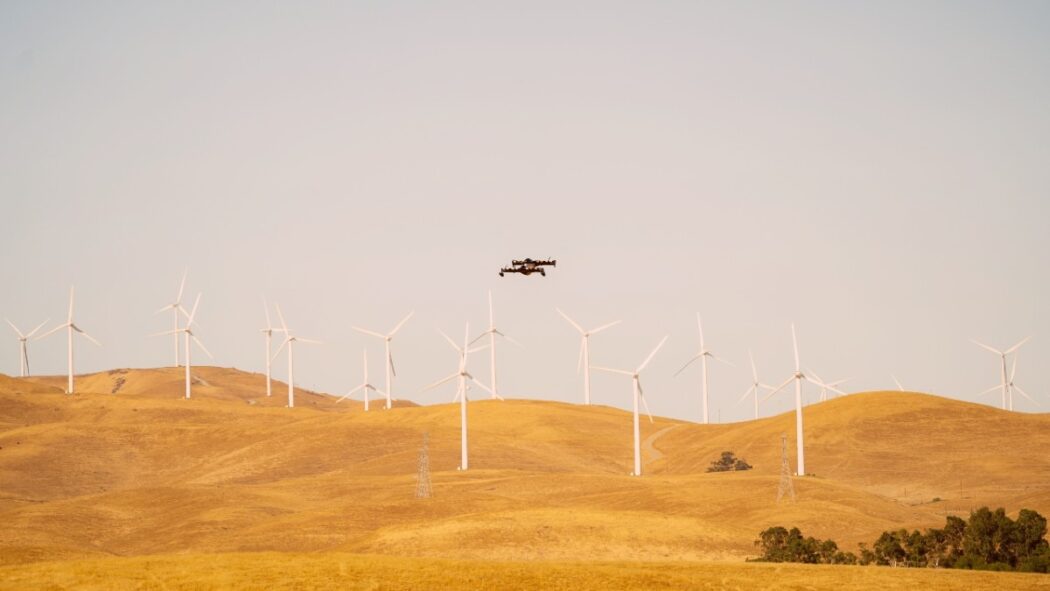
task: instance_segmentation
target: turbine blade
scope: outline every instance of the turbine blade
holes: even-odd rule
[[[289,332],[279,304],[275,303],[275,308],[279,318],[281,324],[282,330],[285,335],[289,335]]]
[[[96,345],[98,346],[102,346],[101,343],[87,333],[80,329],[74,326],[75,330],[80,334]]]
[[[621,319],[613,322],[605,324],[597,328],[588,332],[592,335],[607,329],[618,324],[622,322]]]
[[[66,324],[58,325],[45,333],[35,338],[35,340],[39,340],[47,337],[63,328],[67,328],[69,325],[68,323]]]
[[[985,349],[998,355],[1003,355],[1007,353],[998,350],[992,347],[982,343],[974,339],[970,339],[973,343]]]
[[[28,339],[31,337],[45,325],[50,320],[49,318],[42,322],[26,335],[22,338]]]
[[[697,317],[698,329],[700,340],[700,350],[703,351],[704,349],[704,337],[703,333],[701,317],[699,313],[697,313]]]
[[[489,329],[491,330],[487,330],[474,339],[470,341],[469,340],[468,346],[471,345],[487,336],[491,333],[492,333],[496,331]]]
[[[454,379],[458,378],[460,374],[457,372],[445,378],[443,378],[425,387],[421,392],[425,392],[440,386]]]
[[[149,336],[153,337],[162,336],[167,336],[172,334],[181,333],[185,331],[185,329],[174,329],[170,330],[157,333],[154,333]]]
[[[514,338],[507,335],[498,330],[494,330],[494,333],[502,338],[507,341],[521,348],[525,348],[522,344]]]
[[[777,387],[772,389],[770,393],[764,398],[759,402],[765,402],[780,391],[785,387],[794,379],[794,375],[786,380],[780,385]]]
[[[717,356],[716,356],[712,353],[708,352],[708,355],[713,359],[731,367],[736,367],[734,364]]]
[[[610,368],[599,366],[590,366],[591,369],[625,375],[632,376],[635,374],[632,372],[618,369]]]
[[[490,394],[493,394],[493,391],[488,387],[477,380],[471,375],[467,373],[467,377],[475,384],[482,389]]]
[[[666,335],[652,351],[642,364],[638,367],[635,373],[640,373],[650,362],[656,354],[662,347],[665,343],[668,338]]]
[[[1018,360],[1016,355],[1013,360],[1011,371],[1009,377],[1009,381],[1011,385],[1013,383],[1017,368],[1017,362]]]
[[[271,317],[268,310],[268,304],[264,296],[262,300],[264,307],[264,312],[266,319],[266,330],[272,331],[273,329],[272,324]]]
[[[676,377],[681,373],[694,362],[702,357],[702,354],[698,354],[693,357],[677,371],[673,375]]]
[[[392,337],[397,334],[397,333],[404,325],[413,315],[415,311],[412,311],[402,319],[389,334],[388,336]]]
[[[800,365],[799,354],[795,324],[793,322],[791,325],[792,333],[794,354],[796,369],[796,371],[800,371]]]
[[[287,346],[291,339],[286,337],[279,347],[274,353],[271,358],[271,362],[277,358],[283,349]]]
[[[650,424],[654,422],[643,391],[640,380],[638,380],[638,387],[639,397],[643,404],[646,413],[650,421]]]
[[[393,359],[392,352],[388,353],[388,362],[390,366],[392,376],[396,377],[397,376],[396,369]]]
[[[187,276],[188,272],[188,268],[186,268],[183,275],[181,280],[180,285],[177,296],[175,300],[176,303],[180,302],[183,294]]]
[[[176,307],[176,305],[174,304],[169,304],[157,310],[153,315],[157,315],[161,313]]]
[[[21,332],[9,319],[5,318],[5,320],[11,327],[13,329],[20,339],[22,339],[29,338],[24,335]]]
[[[74,288],[75,287],[71,286],[70,293],[70,300],[68,312],[68,321],[71,325],[73,321],[74,297]]]
[[[386,339],[386,335],[380,334],[380,333],[354,326],[353,325],[352,329],[364,334],[374,336],[382,339]]]
[[[439,329],[439,332],[454,349],[462,355],[464,352],[458,344],[449,336],[445,333]]]
[[[891,374],[891,376],[894,382],[897,386],[899,391],[905,391],[905,390],[901,383],[896,377],[896,376]]]
[[[757,373],[757,369],[753,357],[753,355],[750,349],[748,349],[748,353],[753,375],[754,383],[758,383],[759,381]]]
[[[195,300],[194,305],[188,317],[187,325],[193,325],[193,320],[197,311],[202,294],[199,291]]]
[[[586,334],[587,331],[584,329],[564,312],[558,308],[555,310],[568,322],[582,334]]]
[[[305,343],[310,344],[324,344],[324,342],[319,340],[311,339],[297,336],[295,338],[297,342]]]
[[[1023,339],[1019,342],[1005,351],[1004,354],[1008,355],[1012,353],[1018,349],[1032,337],[1030,336]]]
[[[1039,405],[1039,403],[1018,386],[1013,386],[1011,387],[1027,399],[1036,404]]]
[[[584,345],[586,337],[581,337],[581,339],[578,356],[577,374],[579,374],[582,368],[584,359]]]
[[[348,398],[357,392],[367,387],[367,384],[362,384],[352,389],[342,396],[336,401],[337,403],[342,401]]]
[[[983,396],[993,392],[1002,390],[1002,383],[991,387],[986,390],[979,393],[977,397]]]
[[[192,339],[194,343],[204,351],[208,356],[210,358],[214,360],[214,356],[210,352],[196,336],[191,333],[188,333]]]
[[[843,395],[845,393],[831,385],[825,383],[821,381],[807,376],[803,376],[803,379],[820,387],[837,393]]]
[[[751,393],[757,389],[755,385],[750,386],[738,400],[738,404],[741,403],[747,399]]]

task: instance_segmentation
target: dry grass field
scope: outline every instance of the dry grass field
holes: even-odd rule
[[[773,525],[798,526],[808,535],[834,539],[847,550],[874,539],[886,528],[943,526],[944,516],[984,505],[1050,513],[1050,454],[1016,451],[1050,449],[1050,416],[1003,412],[989,407],[921,394],[880,392],[853,395],[806,407],[807,466],[813,475],[794,479],[798,501],[776,504],[781,432],[789,435],[789,455],[794,460],[793,414],[729,425],[706,426],[660,418],[643,422],[645,477],[630,478],[630,414],[617,409],[525,400],[471,402],[471,471],[458,472],[459,406],[398,404],[394,409],[363,413],[360,401],[337,404],[329,396],[297,390],[297,408],[284,408],[286,386],[275,383],[273,399],[265,398],[262,375],[200,366],[192,400],[183,400],[180,369],[120,370],[78,377],[76,396],[63,395],[64,378],[0,379],[0,588],[260,588],[281,580],[293,588],[585,588],[966,589],[1049,588],[1050,577],[876,568],[745,565],[758,532]],[[416,467],[423,433],[429,433],[434,498],[414,499]],[[703,469],[724,450],[732,450],[756,467],[749,472],[708,474]]]

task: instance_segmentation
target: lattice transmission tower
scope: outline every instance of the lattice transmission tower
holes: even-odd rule
[[[415,498],[430,498],[432,495],[432,487],[429,463],[429,433],[424,433],[422,447],[419,458],[417,478],[417,485],[415,493]]]
[[[777,497],[778,504],[785,495],[790,496],[791,500],[795,501],[796,497],[792,479],[792,472],[788,460],[786,444],[786,434],[782,434],[781,441],[781,462],[780,479]]]

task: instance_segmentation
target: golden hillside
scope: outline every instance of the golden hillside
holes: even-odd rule
[[[0,379],[0,555],[5,564],[61,559],[177,553],[326,551],[466,560],[736,561],[750,554],[757,532],[772,525],[798,525],[806,534],[833,538],[846,548],[875,539],[885,528],[942,526],[945,512],[965,513],[979,505],[1003,506],[1013,513],[1025,506],[1050,516],[1050,455],[1024,451],[1050,449],[1050,415],[1025,415],[922,394],[880,392],[854,395],[807,407],[807,464],[813,475],[794,480],[798,501],[775,503],[779,478],[781,433],[788,433],[789,457],[794,464],[794,414],[735,424],[703,426],[669,419],[643,420],[645,477],[629,477],[631,413],[611,408],[524,400],[471,402],[471,471],[459,473],[459,405],[403,406],[363,413],[360,402],[334,404],[332,397],[297,390],[297,408],[284,408],[284,386],[275,384],[274,398],[265,400],[261,375],[201,366],[193,400],[184,400],[179,369],[121,370],[80,377],[76,396],[61,394],[62,378]],[[414,499],[417,464],[423,434],[428,432],[435,496],[427,501]],[[708,474],[703,469],[724,450],[732,450],[756,466],[749,472]]]

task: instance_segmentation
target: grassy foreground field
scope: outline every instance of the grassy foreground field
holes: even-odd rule
[[[204,589],[247,590],[251,589],[356,590],[404,589],[549,589],[568,590],[591,589],[719,589],[830,590],[843,591],[867,589],[896,590],[1001,590],[1050,589],[1050,577],[1043,575],[923,569],[712,562],[706,563],[518,562],[465,561],[331,553],[303,554],[281,553],[232,553],[209,555],[174,555],[80,560],[57,563],[47,562],[0,568],[0,590],[49,589],[161,590]]]

